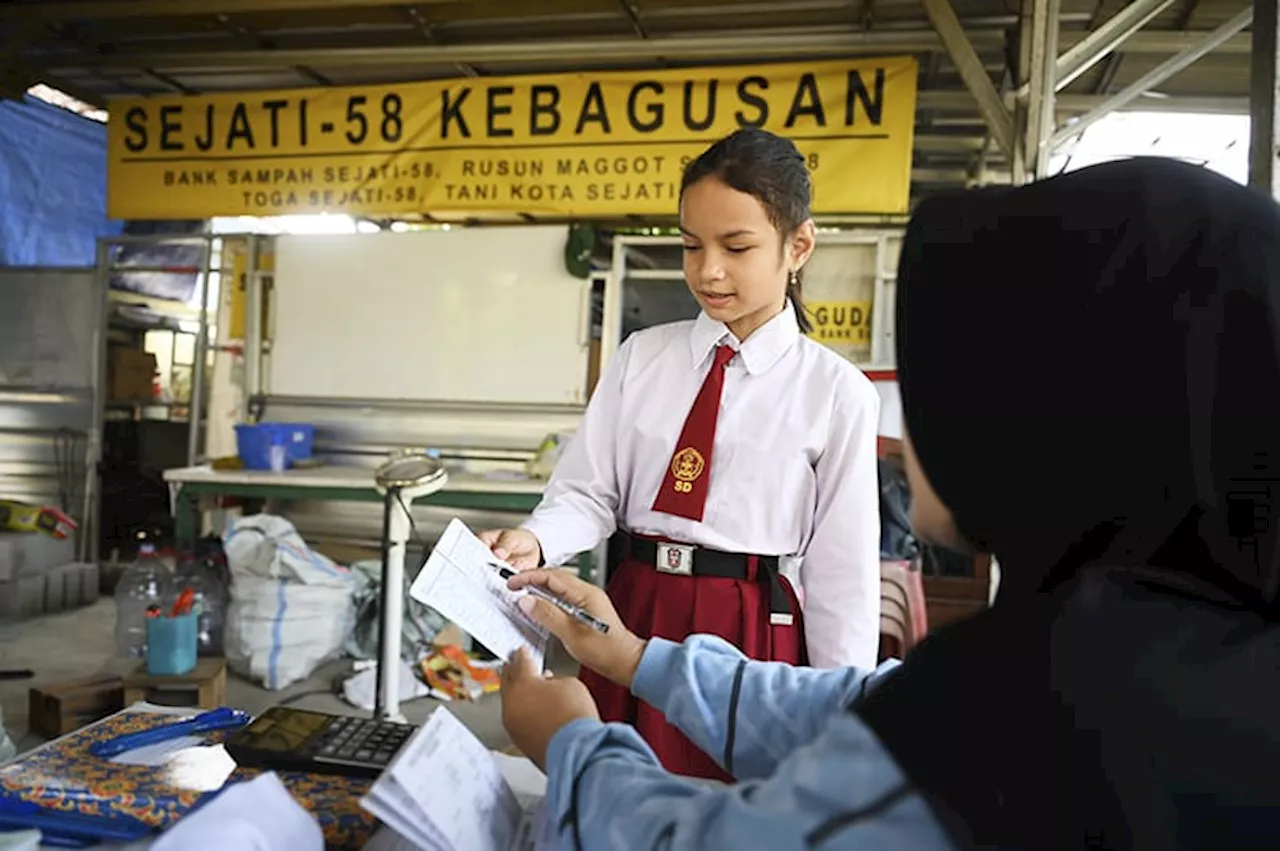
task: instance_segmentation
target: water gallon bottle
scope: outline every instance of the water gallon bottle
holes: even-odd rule
[[[145,659],[147,610],[153,606],[163,606],[172,580],[172,572],[156,557],[154,545],[142,544],[136,561],[124,570],[116,587],[115,598],[117,611],[116,633],[117,655],[125,658],[140,660]]]

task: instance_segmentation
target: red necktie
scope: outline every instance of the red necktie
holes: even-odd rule
[[[735,356],[735,350],[722,344],[716,348],[714,361],[689,412],[662,484],[652,507],[654,511],[675,515],[696,521],[702,520],[709,484],[713,446],[726,365]]]

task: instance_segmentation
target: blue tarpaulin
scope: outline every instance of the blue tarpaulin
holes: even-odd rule
[[[23,102],[0,100],[0,265],[83,267],[95,265],[95,239],[121,233],[121,223],[108,220],[106,212],[107,161],[105,125],[27,96]]]

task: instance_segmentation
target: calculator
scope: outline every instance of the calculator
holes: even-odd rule
[[[225,743],[226,751],[241,766],[280,771],[291,771],[370,778],[376,778],[382,773],[417,727],[390,721],[340,716],[288,707],[272,707],[254,719],[252,723],[233,734]]]

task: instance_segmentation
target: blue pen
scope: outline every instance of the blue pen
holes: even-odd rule
[[[121,814],[93,815],[55,810],[30,802],[0,795],[0,830],[16,830],[39,829],[42,834],[42,844],[55,845],[62,847],[83,847],[101,842],[132,843],[146,838],[156,833],[152,827],[130,816]]]
[[[224,707],[206,712],[189,719],[139,732],[127,734],[110,739],[92,743],[89,748],[90,753],[101,758],[110,758],[134,749],[167,741],[184,736],[226,729],[239,729],[252,721],[252,716],[242,711]]]

